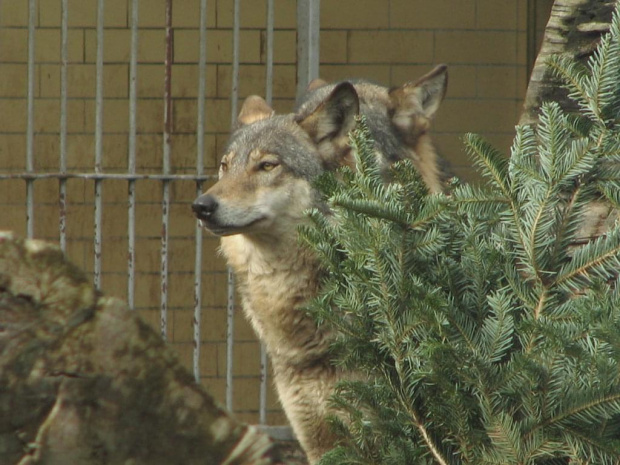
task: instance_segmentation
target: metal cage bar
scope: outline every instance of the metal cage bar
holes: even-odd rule
[[[163,174],[167,176],[170,172],[171,135],[172,129],[171,85],[172,69],[173,38],[172,35],[172,0],[166,0],[165,19],[165,37],[164,112],[163,147]],[[170,185],[168,180],[162,180],[162,219],[161,242],[161,272],[160,276],[161,282],[161,334],[164,340],[167,340],[168,318],[168,260],[169,238],[170,198]]]
[[[197,132],[196,175],[201,176],[204,170],[204,159],[205,108],[206,88],[207,24],[207,0],[200,0],[200,10],[199,59],[197,117]],[[202,306],[202,282],[201,278],[202,272],[202,248],[203,242],[202,229],[197,221],[195,233],[195,251],[194,290],[193,345],[193,371],[196,382],[200,383],[201,314]],[[196,197],[202,193],[202,182],[196,182]]]
[[[29,0],[28,7],[28,53],[27,102],[26,165],[26,169],[29,173],[34,171],[34,93],[35,71],[35,28],[37,4],[36,0]],[[30,238],[34,237],[34,183],[30,180],[26,180],[27,216],[27,237]]]
[[[297,0],[297,7],[297,97],[298,99],[305,91],[310,81],[318,77],[319,61],[319,40],[320,8],[320,0]]]
[[[137,69],[138,35],[139,4],[138,0],[132,0],[131,7],[131,37],[130,60],[129,91],[129,123],[128,146],[128,174],[136,174],[136,154],[137,112]],[[130,309],[134,309],[135,305],[135,262],[136,236],[135,232],[136,214],[136,180],[131,178],[128,182],[128,268],[127,295],[127,302]]]
[[[228,288],[227,303],[227,356],[226,379],[226,406],[229,411],[233,411],[233,357],[234,335],[234,311],[235,307],[234,298],[234,276],[230,267],[227,271],[227,284]],[[239,46],[240,24],[240,4],[239,0],[234,0],[233,23],[233,46],[232,69],[231,98],[231,127],[235,124],[237,114],[238,100],[239,66]]]
[[[97,19],[96,34],[97,38],[96,59],[96,66],[95,129],[95,173],[102,173],[103,151],[103,67],[104,35],[104,14],[105,0],[98,0],[97,7]],[[102,228],[103,206],[103,179],[95,179],[95,192],[94,233],[95,237],[94,242],[94,284],[97,289],[101,288],[102,257]]]
[[[271,106],[273,97],[273,59],[274,37],[274,0],[267,0],[266,27],[266,81],[265,98],[267,103]],[[265,344],[261,342],[260,347],[260,380],[259,403],[259,423],[264,426],[267,422],[267,402],[268,380],[268,359]]]
[[[61,173],[66,173],[67,169],[67,80],[68,54],[68,0],[62,0],[61,5],[61,72],[60,119],[59,150],[59,168]],[[60,246],[63,251],[66,251],[66,239],[67,197],[67,190],[66,177],[59,179],[59,234]]]

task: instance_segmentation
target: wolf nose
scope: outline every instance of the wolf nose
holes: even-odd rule
[[[215,196],[209,195],[201,195],[196,199],[192,205],[192,209],[196,217],[201,220],[206,220],[210,218],[213,213],[217,210],[219,204]]]

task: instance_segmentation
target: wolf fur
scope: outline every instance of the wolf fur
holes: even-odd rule
[[[364,81],[329,84],[319,80],[313,82],[298,108],[293,114],[276,115],[262,98],[253,95],[244,102],[221,162],[218,182],[195,200],[192,208],[204,227],[221,238],[221,251],[236,274],[244,310],[271,358],[275,384],[284,410],[311,464],[337,442],[325,420],[329,412],[328,400],[339,380],[354,376],[331,364],[328,352],[331,336],[324,328],[319,328],[300,308],[317,293],[321,269],[311,251],[298,244],[297,227],[306,221],[305,210],[318,205],[318,197],[312,185],[313,180],[323,171],[354,163],[348,143],[348,133],[354,128],[357,114],[364,115],[375,142],[379,161],[386,170],[394,162],[407,158],[411,159],[431,192],[440,192],[442,188],[437,156],[427,132],[432,118],[444,97],[447,85],[447,70],[443,64],[416,81],[392,90]]]

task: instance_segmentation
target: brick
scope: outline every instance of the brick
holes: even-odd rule
[[[84,203],[85,199],[86,191],[89,186],[89,184],[86,180],[82,179],[68,179],[66,184],[67,192],[67,202],[75,203]]]
[[[0,26],[7,26],[11,27],[20,26],[28,26],[29,16],[29,2],[22,0],[6,0],[0,3]]]
[[[25,169],[26,139],[23,134],[2,134],[0,137],[0,166],[3,171],[20,171]],[[3,108],[5,102],[0,103]],[[4,197],[0,196],[4,202]]]
[[[23,63],[27,62],[28,56],[28,33],[27,29],[0,29],[0,44],[11,44],[11,47],[4,46],[0,47],[0,63],[13,62]]]
[[[0,98],[7,97],[26,97],[27,91],[26,83],[28,74],[27,65],[23,64],[0,64]]]
[[[260,394],[260,379],[256,376],[249,378],[250,377],[235,378],[233,391],[234,395],[234,409],[242,412],[247,411],[257,411],[258,409]]]
[[[137,169],[141,171],[152,171],[154,170],[161,171],[163,155],[163,139],[161,134],[137,134],[136,137],[137,154],[136,161]],[[153,182],[148,181],[140,183],[140,188],[149,187],[149,192],[153,192],[153,189],[159,186]]]
[[[471,0],[436,0],[432,1],[424,0],[392,0],[390,7],[390,26],[394,28],[423,29],[458,29],[473,28],[475,25],[475,20],[476,2]],[[497,0],[500,1],[509,1],[507,0]]]
[[[68,24],[70,28],[80,27],[95,28],[97,23],[97,0],[69,0],[68,5]],[[104,14],[104,27],[108,28],[113,27],[126,27],[128,23],[127,20],[127,0],[106,0]],[[59,27],[61,23],[61,2],[58,0],[40,0],[40,24],[44,27]]]
[[[226,341],[227,321],[227,316],[225,308],[203,308],[201,322],[201,339],[209,341],[222,342]]]
[[[297,37],[295,31],[281,30],[275,30],[273,39],[274,43],[273,54],[273,58],[274,64],[296,64],[297,56]],[[266,60],[266,37],[263,31],[262,36],[261,57],[260,61],[265,64]]]
[[[161,293],[160,286],[160,279],[159,275],[142,273],[136,273],[135,282],[135,304],[136,308],[145,308],[158,309],[160,304],[160,297]]]
[[[72,202],[68,202],[67,209],[67,216],[68,218],[66,230],[68,236],[78,238],[82,238],[86,237],[91,238],[93,237],[94,214],[94,205],[77,204]]]
[[[27,125],[27,104],[26,99],[12,99],[10,100],[3,100],[0,104],[0,130],[4,133],[25,133]]]
[[[136,90],[138,98],[163,98],[164,90],[164,64],[154,64],[150,63],[146,64],[139,63],[137,67],[137,73]],[[174,83],[174,78],[172,82]]]
[[[386,2],[382,0],[340,0],[338,1],[328,1],[321,4],[320,19],[321,28],[328,29],[371,29],[388,28],[390,19],[389,14],[390,8]]]
[[[35,33],[35,61],[38,63],[59,63],[61,59],[61,33],[59,29],[37,29]],[[67,37],[67,52],[69,64],[83,61],[84,52],[83,33],[79,30],[69,30]]]
[[[342,63],[347,61],[347,50],[348,46],[347,31],[338,31],[322,30],[320,34],[320,57],[321,63]]]
[[[165,27],[165,0],[140,0],[138,8],[138,24],[139,28],[158,28]],[[186,0],[181,4],[173,4],[172,17],[172,28],[198,28],[200,19],[200,2],[197,0]],[[211,1],[207,3],[207,10],[206,14],[207,22],[207,27],[215,27],[216,13],[216,9],[215,2]],[[131,22],[132,7],[131,2],[128,2],[129,16],[129,21]]]
[[[333,82],[338,81],[355,78],[361,78],[370,80],[387,85],[390,79],[391,66],[387,65],[369,65],[347,64],[329,65],[331,64],[320,64],[319,76],[323,79],[329,82]]]
[[[173,164],[177,172],[195,173],[197,144],[196,137],[194,134],[181,134],[175,133],[172,138],[172,144]],[[210,169],[214,168],[216,163],[215,156],[216,151],[215,146],[215,136],[206,135],[204,139],[204,146],[203,163],[206,169]]]
[[[209,30],[207,44],[207,63],[229,63],[232,59],[232,53],[233,35],[231,30]],[[174,59],[175,63],[198,63],[199,59],[199,32],[196,30],[176,30],[174,36]],[[239,39],[240,43],[239,58],[241,63],[256,63],[260,61],[260,31],[254,30],[244,30],[240,32]]]
[[[478,68],[478,96],[481,98],[517,98],[517,68],[512,66],[508,67],[496,67],[491,66],[487,67],[482,67]]]
[[[2,219],[0,222],[0,229],[6,231],[11,231],[20,236],[25,237],[27,232],[26,218],[25,211],[25,207],[21,208],[7,207],[0,205],[0,212],[2,215]],[[0,193],[2,189],[2,183],[0,183]]]
[[[67,93],[69,98],[95,98],[96,94],[96,68],[94,64],[77,64],[68,66],[67,71]],[[128,81],[129,75],[128,65],[112,65],[110,64],[103,67],[103,92],[105,97],[119,98],[128,96]],[[46,97],[60,97],[60,77],[61,69],[59,65],[52,64],[40,65],[41,81],[41,96]]]
[[[484,131],[491,132],[511,132],[517,122],[514,107],[514,101],[508,100],[446,99],[436,117],[435,131],[440,132],[446,131],[463,133],[468,132],[480,133]]]
[[[211,132],[211,131],[228,133],[230,126],[230,103],[228,100],[216,99],[211,99],[207,104],[207,112],[206,116],[207,124],[207,131]]]
[[[128,263],[127,259],[128,255],[127,238],[122,238],[109,236],[107,233],[111,232],[115,235],[122,234],[126,234],[126,210],[124,213],[119,206],[106,206],[103,211],[104,219],[104,232],[102,246],[102,259],[103,267],[106,272],[115,272],[123,274],[123,281],[119,287],[125,290],[126,286]],[[112,222],[115,226],[106,228],[106,221]],[[117,215],[116,212],[125,214],[121,214]]]
[[[517,84],[516,82],[517,90],[517,98],[522,101],[525,97],[526,92],[529,78],[527,75],[527,71],[525,66],[519,66],[517,69]]]
[[[477,26],[479,29],[502,30],[515,30],[519,29],[519,2],[512,0],[477,0]]]
[[[260,374],[260,346],[256,341],[250,342],[236,342],[233,348],[233,372],[234,376],[255,376]],[[226,350],[218,350],[218,373],[226,373],[227,360],[226,357]],[[226,346],[222,344],[221,346]]]
[[[67,166],[71,169],[92,169],[94,166],[94,134],[74,134],[67,137]]]
[[[395,64],[400,63],[409,64],[413,62],[429,63],[433,61],[433,36],[432,32],[416,31],[358,31],[354,30],[350,32],[348,59],[348,63],[386,63]]]
[[[526,64],[528,59],[527,52],[527,34],[524,32],[519,32],[516,37],[516,57],[515,62],[518,64]],[[537,54],[540,48],[536,48]]]
[[[212,345],[204,344],[201,347],[199,362],[200,375],[212,376],[215,374],[216,368],[216,356],[215,351]],[[175,343],[172,347],[174,351],[179,355],[179,360],[188,372],[193,373],[193,358],[194,348],[193,344],[178,344],[175,339]]]
[[[242,2],[240,9],[240,28],[262,28],[266,27],[266,2]],[[274,3],[274,28],[281,29],[285,28],[290,29],[296,28],[296,3],[289,0],[276,0]],[[233,0],[217,0],[217,28],[233,28]]]
[[[221,307],[222,305],[226,305],[227,299],[227,274],[223,272],[224,273],[212,273],[203,275],[202,298],[203,305],[209,307]]]
[[[192,212],[190,203],[175,204],[171,204],[169,210],[170,222],[168,232],[171,237],[194,237],[195,231],[195,218]],[[193,255],[187,258],[193,259]]]
[[[240,79],[238,91],[240,97],[244,98],[250,95],[260,95],[264,97],[266,93],[265,67],[261,65],[242,65],[240,68]],[[295,98],[296,88],[296,70],[294,66],[288,65],[275,65],[273,70],[272,95],[276,98],[286,97],[291,98]],[[225,98],[230,97],[231,83],[232,78],[231,75],[232,70],[231,66],[223,65],[218,65],[218,74],[217,78],[218,86],[218,97]]]
[[[197,65],[187,64],[173,65],[172,69],[171,90],[173,98],[179,98],[198,97],[199,73],[199,69]],[[207,97],[215,97],[216,93],[216,66],[207,66],[205,71],[206,75],[205,90]],[[160,76],[160,86],[163,90],[163,72]]]
[[[514,32],[465,31],[436,31],[435,36],[435,58],[438,62],[480,64],[510,64],[516,61],[516,37]]]
[[[102,166],[104,170],[113,171],[118,171],[123,172],[127,170],[128,162],[128,137],[124,134],[104,134],[102,139],[103,145],[103,155]],[[127,191],[126,186],[124,186],[123,193]]]
[[[190,236],[189,238],[176,238],[173,242],[169,250],[168,265],[171,272],[182,272],[193,273],[195,269],[196,245],[194,236]],[[189,223],[193,223],[194,228],[195,230],[195,221],[191,217]],[[189,210],[190,205],[188,204],[184,206]]]
[[[104,63],[126,63],[130,61],[131,46],[130,29],[110,29],[104,31],[103,57]],[[155,29],[148,29],[146,30],[140,30],[138,34],[138,47],[137,60],[141,63],[149,62],[154,63],[163,63],[165,58],[165,35],[163,30]],[[85,38],[85,62],[90,63],[95,63],[97,55],[97,39],[96,30],[88,29],[84,32]]]

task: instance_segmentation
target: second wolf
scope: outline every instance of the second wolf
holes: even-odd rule
[[[313,180],[324,171],[354,163],[348,142],[348,133],[354,128],[357,114],[364,115],[376,145],[379,162],[387,171],[390,164],[406,158],[411,159],[431,192],[441,192],[442,186],[437,156],[428,134],[430,122],[444,97],[447,86],[447,69],[442,65],[416,81],[392,90],[365,81],[329,84],[316,80],[294,114],[276,115],[261,97],[251,96],[244,102],[221,162],[218,182],[194,202],[192,208],[204,227],[221,238],[221,250],[237,277],[244,310],[270,355],[276,387],[285,412],[311,463],[335,445],[337,441],[326,422],[330,410],[328,401],[338,381],[355,375],[343,371],[331,363],[328,351],[332,336],[304,313],[302,305],[317,294],[321,273],[320,266],[311,251],[298,244],[297,227],[306,221],[305,210],[318,206],[319,198],[313,187]]]

